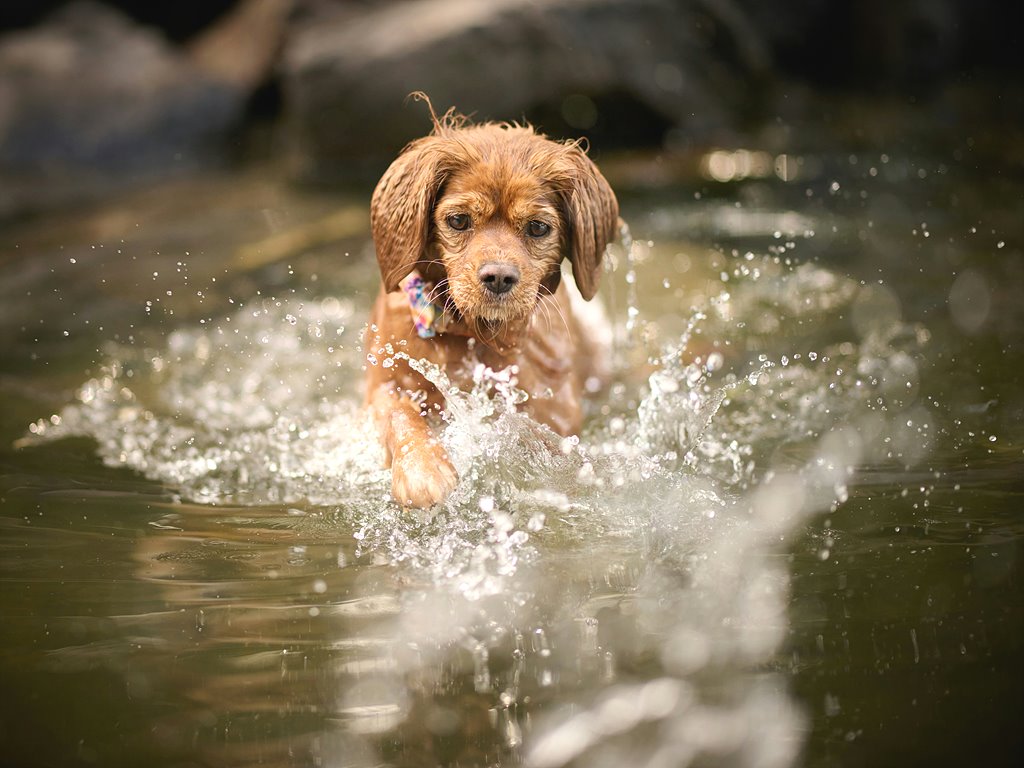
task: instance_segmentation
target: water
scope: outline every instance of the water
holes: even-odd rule
[[[845,765],[1006,760],[1016,753],[1022,623],[1020,578],[1022,433],[1019,349],[1022,232],[1012,205],[1020,180],[989,181],[959,165],[891,152],[773,159],[780,173],[735,179],[736,156],[706,156],[707,180],[659,192],[622,190],[635,240],[615,247],[603,292],[615,328],[616,382],[595,402],[580,440],[564,440],[515,412],[515,377],[479,368],[471,391],[452,390],[443,440],[463,480],[450,500],[432,513],[404,512],[393,505],[371,425],[360,410],[361,331],[375,284],[365,231],[358,223],[325,243],[301,238],[276,261],[246,241],[363,202],[289,193],[270,179],[204,180],[66,220],[56,240],[43,222],[15,229],[5,238],[5,335],[2,500],[2,751],[10,764],[562,765]],[[200,215],[215,199],[220,225]],[[442,373],[423,373],[448,391]]]

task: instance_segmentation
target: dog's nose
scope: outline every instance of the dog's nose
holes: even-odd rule
[[[483,264],[478,273],[478,277],[481,283],[487,290],[496,295],[504,294],[511,290],[520,281],[520,272],[514,264],[499,262],[490,262]]]

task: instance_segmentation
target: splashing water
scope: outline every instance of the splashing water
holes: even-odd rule
[[[283,504],[305,500],[314,505],[343,504],[381,481],[379,449],[351,390],[351,370],[359,365],[347,323],[354,310],[350,302],[326,299],[314,305],[268,301],[240,311],[212,330],[172,332],[165,350],[114,349],[100,376],[86,382],[77,393],[77,402],[49,420],[38,422],[29,429],[37,437],[89,436],[97,440],[99,453],[108,465],[130,467],[179,491],[184,498],[213,504],[238,503]]]
[[[362,362],[356,308],[349,300],[263,301],[208,329],[175,331],[162,351],[113,349],[101,375],[83,384],[73,405],[31,426],[26,443],[80,435],[94,439],[104,463],[133,469],[192,500],[209,504],[302,504],[320,511],[319,524],[350,528],[364,551],[380,553],[424,587],[398,622],[397,637],[431,639],[440,655],[451,645],[471,651],[475,692],[493,698],[502,737],[510,750],[524,740],[515,708],[560,681],[558,696],[523,749],[530,765],[687,765],[702,756],[741,765],[789,766],[797,757],[801,717],[778,678],[747,671],[769,665],[786,632],[787,568],[769,555],[810,515],[842,504],[850,468],[877,448],[871,440],[891,426],[886,412],[914,380],[913,352],[928,339],[926,332],[891,321],[851,333],[832,319],[853,312],[861,292],[857,284],[810,264],[790,270],[769,259],[692,315],[684,334],[655,348],[643,382],[624,370],[581,438],[562,438],[515,410],[524,398],[511,371],[475,370],[472,389],[459,390],[432,364],[408,361],[448,397],[442,440],[462,479],[449,501],[428,514],[409,514],[390,501],[390,478],[356,388]],[[815,351],[746,360],[717,351],[793,323],[807,329]],[[491,676],[492,658],[506,640],[482,640],[493,625],[511,627],[513,676]],[[553,649],[542,629],[568,620],[581,630]],[[638,344],[640,315],[630,286],[626,335]],[[908,432],[895,435],[882,451],[909,451],[923,439]],[[697,332],[723,345],[699,354],[690,351]],[[647,679],[621,673],[642,663]]]

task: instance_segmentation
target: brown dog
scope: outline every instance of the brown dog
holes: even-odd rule
[[[556,143],[524,126],[492,123],[471,125],[451,112],[434,121],[433,133],[408,145],[379,181],[372,198],[371,225],[383,281],[367,333],[367,399],[392,469],[392,491],[400,504],[423,508],[443,500],[454,489],[458,475],[427,421],[427,412],[443,408],[444,397],[403,359],[390,357],[397,351],[438,364],[455,383],[464,383],[472,372],[471,360],[497,370],[517,366],[518,386],[530,396],[523,407],[534,418],[565,436],[579,431],[582,417],[581,399],[587,380],[597,374],[596,345],[572,310],[566,287],[560,283],[560,263],[568,256],[580,294],[589,301],[596,293],[605,247],[617,231],[618,203],[608,183],[576,142]]]

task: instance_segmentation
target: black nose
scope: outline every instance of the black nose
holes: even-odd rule
[[[517,267],[512,264],[497,262],[490,262],[483,265],[478,272],[478,277],[481,283],[487,290],[496,295],[504,294],[511,290],[520,281],[520,273]]]

